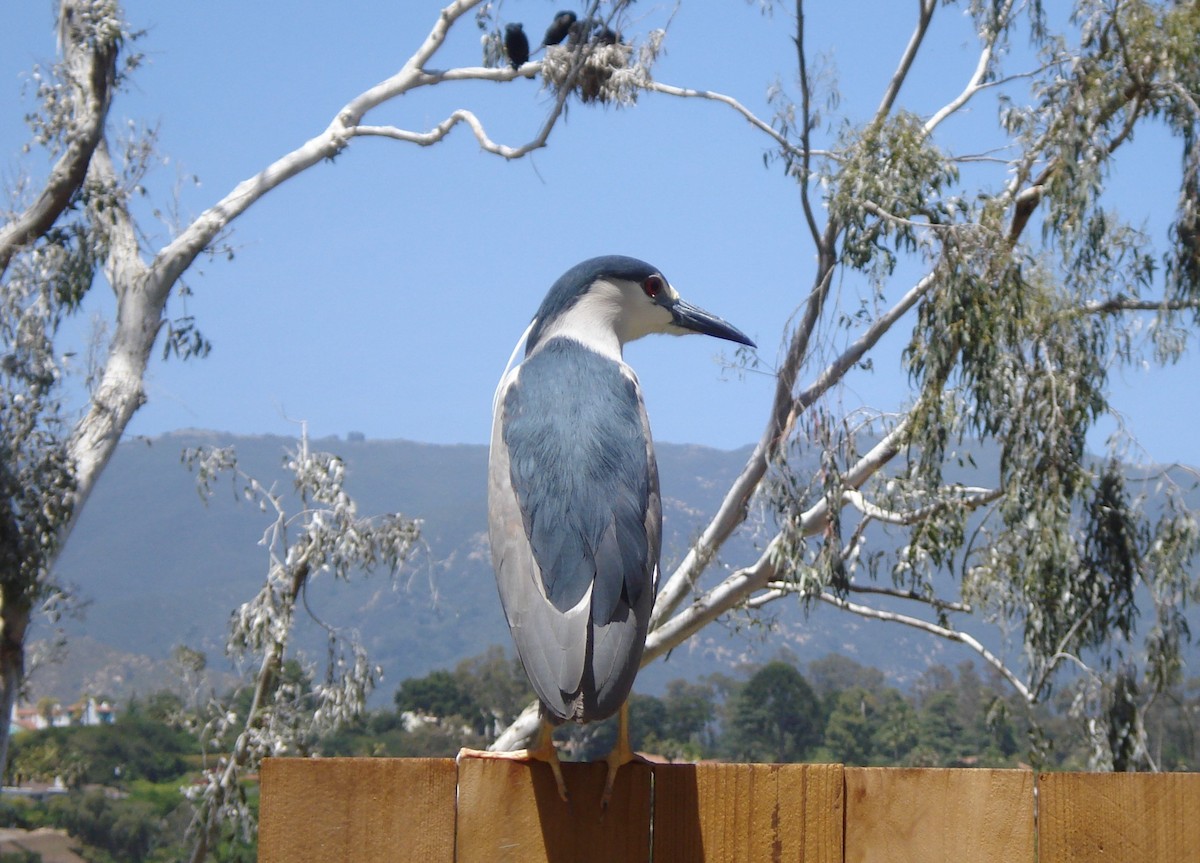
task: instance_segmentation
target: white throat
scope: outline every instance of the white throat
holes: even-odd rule
[[[622,315],[624,303],[621,288],[609,281],[599,280],[568,309],[546,326],[539,336],[539,344],[544,343],[555,337],[570,338],[583,344],[593,351],[622,363]]]
[[[599,279],[572,306],[547,325],[538,338],[543,341],[557,336],[570,338],[583,344],[591,350],[622,363],[622,348],[625,343],[655,332],[670,332],[671,313],[642,294],[642,288],[637,283]],[[668,284],[667,289],[674,298],[678,296]]]

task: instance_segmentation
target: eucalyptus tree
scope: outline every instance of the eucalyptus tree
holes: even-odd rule
[[[583,49],[551,45],[542,60],[513,69],[503,62],[499,5],[466,0],[449,3],[399,72],[349,99],[323,130],[238,184],[158,247],[151,247],[131,203],[143,183],[153,140],[116,143],[109,111],[139,59],[116,0],[60,0],[60,62],[34,76],[42,106],[31,118],[34,143],[49,155],[45,181],[18,194],[0,229],[4,349],[0,361],[0,711],[10,708],[23,673],[25,632],[33,612],[61,595],[50,578],[54,560],[131,418],[146,399],[143,379],[155,347],[184,356],[202,355],[210,346],[181,306],[182,278],[262,196],[369,136],[427,147],[464,125],[484,151],[511,160],[543,147],[569,101],[629,103],[644,91],[720,104],[757,128],[785,182],[794,182],[814,262],[798,312],[786,322],[761,438],[718,509],[679,563],[664,574],[645,660],[657,658],[724,614],[790,600],[906,625],[971,647],[1032,706],[1075,668],[1080,712],[1094,725],[1097,763],[1148,764],[1140,716],[1159,691],[1178,676],[1197,530],[1174,471],[1131,478],[1118,448],[1098,460],[1084,452],[1088,431],[1109,415],[1108,378],[1116,367],[1176,359],[1189,343],[1197,312],[1200,95],[1200,13],[1192,3],[1078,0],[1069,20],[1057,20],[1035,0],[965,3],[977,40],[975,61],[948,103],[908,102],[915,60],[939,48],[929,37],[939,3],[920,0],[911,36],[898,40],[896,70],[881,81],[878,108],[861,124],[838,116],[826,75],[810,58],[803,3],[772,10],[797,58],[793,83],[773,90],[777,114],[764,120],[732,96],[656,81],[649,73],[664,34]],[[370,112],[414,89],[477,80],[502,83],[540,74],[552,95],[529,140],[516,146],[494,142],[475,112],[459,108],[425,131],[367,123]],[[1180,149],[1179,202],[1165,243],[1131,223],[1112,207],[1107,190],[1135,136],[1148,127],[1164,130]],[[66,396],[70,360],[59,345],[59,328],[93,286],[106,282],[117,300],[110,333],[83,365],[86,396],[78,412]],[[904,366],[910,388],[887,412],[842,414],[838,397],[869,365]],[[474,11],[485,32],[484,65],[435,69],[447,32]],[[727,539],[753,515],[768,532],[757,559],[714,566]],[[1008,655],[987,647],[985,627],[999,627],[1017,646]],[[530,709],[495,744],[509,747],[533,728]],[[901,356],[881,357],[879,345],[886,335],[905,335]],[[593,3],[586,17],[619,16],[625,2]],[[948,130],[970,109],[968,138]]]
[[[380,568],[395,572],[410,554],[419,538],[419,523],[399,514],[363,517],[346,488],[346,464],[335,455],[311,449],[305,432],[284,461],[293,486],[287,493],[241,470],[233,447],[195,449],[185,452],[184,459],[195,472],[202,496],[210,496],[219,477],[230,476],[237,494],[269,516],[261,544],[267,551],[266,575],[260,590],[232,613],[226,653],[249,673],[249,703],[243,708],[215,699],[196,721],[205,756],[203,780],[184,789],[193,807],[191,860],[198,863],[208,858],[222,837],[232,835],[250,841],[256,820],[246,798],[244,777],[257,771],[264,756],[309,756],[322,736],[362,714],[378,676],[356,632],[343,632],[328,626],[328,660],[323,678],[314,682],[298,660],[291,641],[300,609],[310,609],[307,588],[320,575],[346,581],[359,572]]]
[[[1114,436],[1108,454],[1093,458],[1086,450],[1089,432],[1115,412],[1109,401],[1109,376],[1122,367],[1175,361],[1189,346],[1200,309],[1200,6],[1144,0],[1077,0],[1068,19],[1035,0],[963,3],[976,38],[974,58],[945,105],[907,101],[916,59],[942,47],[927,38],[941,2],[919,0],[911,35],[897,40],[895,72],[881,80],[878,108],[861,124],[839,115],[827,72],[810,58],[804,2],[767,5],[795,47],[794,85],[772,87],[776,116],[763,120],[732,95],[646,81],[648,91],[723,104],[758,128],[786,182],[794,182],[815,264],[802,303],[784,325],[773,399],[759,441],[716,512],[679,563],[664,573],[644,660],[656,659],[721,616],[790,600],[914,628],[970,647],[1032,707],[1057,685],[1076,687],[1078,715],[1095,730],[1094,764],[1153,767],[1138,716],[1179,673],[1187,605],[1197,586],[1190,569],[1200,533],[1184,496],[1192,480],[1184,470],[1152,469],[1133,476],[1123,463],[1126,443]],[[1117,159],[1147,127],[1167,132],[1178,152],[1178,203],[1167,236],[1155,238],[1117,210],[1109,190],[1115,176],[1139,167]],[[884,410],[844,413],[840,396],[861,375],[884,363],[907,371],[908,392]],[[754,515],[767,532],[757,560],[716,562],[726,541]],[[495,745],[504,748],[529,732],[526,714]],[[905,340],[899,355],[883,356],[881,342],[889,333]]]
[[[136,202],[150,183],[146,169],[156,156],[153,135],[122,137],[109,114],[142,58],[134,49],[139,35],[124,19],[118,0],[60,0],[57,9],[59,58],[32,74],[40,106],[27,117],[33,136],[28,150],[45,158],[19,184],[0,225],[0,487],[0,715],[8,715],[24,677],[26,631],[38,609],[54,609],[65,594],[51,576],[55,560],[134,414],[146,402],[145,376],[155,349],[185,358],[204,355],[211,347],[179,298],[189,292],[184,277],[201,256],[220,252],[237,219],[252,205],[294,177],[330,161],[364,137],[424,146],[437,145],[458,126],[467,129],[484,152],[512,161],[545,146],[570,99],[605,102],[633,99],[634,84],[647,80],[659,37],[652,32],[636,54],[631,45],[581,45],[556,51],[549,106],[531,107],[530,136],[518,145],[494,141],[476,111],[460,107],[426,130],[366,122],[371,113],[408,93],[437,85],[444,91],[472,81],[510,82],[540,74],[543,60],[514,69],[499,60],[500,26],[483,0],[454,0],[434,15],[430,29],[394,74],[350,97],[323,129],[242,180],[158,245]],[[67,346],[63,325],[97,284],[108,286],[115,298],[115,310],[91,348],[76,351]],[[485,64],[440,69],[434,65],[452,27],[477,24],[485,31]],[[592,1],[588,16],[609,23],[619,17],[628,0]],[[0,764],[7,754],[7,724],[0,724]]]
[[[787,337],[774,401],[762,439],[717,516],[660,593],[651,656],[738,603],[758,607],[792,596],[867,617],[900,622],[971,646],[1032,704],[1044,697],[1066,664],[1082,671],[1092,721],[1104,725],[1113,699],[1102,693],[1118,667],[1139,658],[1149,697],[1176,677],[1198,527],[1170,471],[1135,485],[1116,457],[1091,459],[1085,449],[1088,431],[1108,412],[1107,378],[1120,364],[1172,360],[1184,349],[1200,308],[1195,233],[1198,215],[1200,10],[1193,4],[1080,2],[1063,32],[1054,32],[1040,4],[971,3],[980,45],[977,64],[952,102],[923,114],[903,108],[904,84],[938,5],[926,0],[875,115],[861,126],[839,125],[817,153],[817,97],[805,51],[804,6],[795,9],[799,99],[776,117],[779,162],[795,182],[818,259],[810,293]],[[1178,211],[1165,249],[1121,217],[1104,194],[1112,173],[1126,168],[1115,157],[1143,125],[1162,125],[1177,138],[1181,154]],[[908,335],[902,357],[912,391],[897,413],[862,419],[837,416],[833,394],[865,362],[884,333],[901,326]],[[756,491],[779,527],[760,557],[685,604],[698,575],[744,512]],[[996,125],[954,151],[938,143],[943,124],[990,90]],[[1020,639],[1020,655],[1005,658],[985,646],[981,628],[993,623]],[[860,309],[839,302],[837,287],[859,275],[871,290]],[[999,453],[993,464],[960,481],[974,449]],[[815,475],[796,475],[799,454],[817,448],[820,468]],[[1024,36],[1037,52],[1014,70],[1012,44]],[[876,551],[885,532],[900,536],[900,551],[882,559]],[[1000,162],[1003,175],[978,170],[980,153]],[[1101,746],[1096,763],[1112,758]]]

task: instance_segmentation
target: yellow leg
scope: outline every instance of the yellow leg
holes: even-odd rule
[[[644,760],[634,752],[629,742],[628,702],[621,706],[618,715],[618,732],[616,744],[605,760],[608,768],[605,786],[601,802],[602,809],[606,809],[611,799],[616,776],[619,769],[622,765],[635,761],[640,761]]]
[[[559,794],[564,802],[569,800],[558,756],[553,741],[553,726],[542,717],[539,726],[539,730],[535,745],[531,748],[506,752],[497,752],[464,748],[457,754],[456,761],[466,757],[499,760],[528,761],[534,760],[546,762],[550,767],[554,776]]]

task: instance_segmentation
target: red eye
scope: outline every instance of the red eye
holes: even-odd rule
[[[657,297],[662,290],[664,285],[664,279],[660,276],[656,274],[648,277],[643,281],[642,286],[644,291],[647,296],[653,299]]]

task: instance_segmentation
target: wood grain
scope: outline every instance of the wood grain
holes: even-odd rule
[[[1021,861],[1034,861],[1034,775],[1028,770],[846,768],[845,773],[846,800],[845,859],[849,863],[935,863],[942,861],[979,863]]]
[[[642,863],[650,858],[651,769],[645,764],[628,764],[619,769],[609,809],[601,810],[600,801],[607,769],[604,763],[562,765],[571,802],[561,801],[549,767],[544,764],[464,757],[459,764],[457,863],[613,863]]]
[[[259,863],[341,863],[380,863],[414,859],[423,863],[454,863],[456,771],[452,759],[393,759],[389,758],[287,759],[266,759],[262,764],[259,839]]]
[[[1039,860],[1043,863],[1090,863],[1094,861],[1129,863],[1168,863],[1200,860],[1200,774],[1048,773],[1039,775]]]
[[[1037,776],[1037,840],[1034,834],[1034,776],[1030,771],[854,768],[837,765],[628,765],[620,770],[611,807],[602,812],[599,802],[606,771],[605,764],[563,764],[572,802],[562,802],[546,765],[481,759],[338,759],[266,759],[261,772],[259,860],[264,863],[416,861],[420,863],[590,863],[596,861],[675,863],[722,863],[745,860],[868,863],[992,863],[1168,863],[1200,860],[1200,774],[1140,774],[1048,773]]]
[[[698,863],[712,861],[805,861],[809,863],[839,863],[842,859],[843,786],[841,765],[675,764],[655,766],[655,800],[654,863]]]

